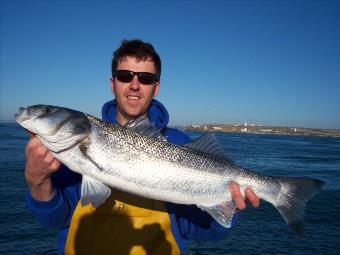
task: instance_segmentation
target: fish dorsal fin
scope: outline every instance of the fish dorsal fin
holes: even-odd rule
[[[227,201],[220,204],[215,205],[211,206],[198,205],[199,208],[209,213],[217,222],[223,226],[223,227],[230,228],[232,224],[232,219],[234,214],[236,210],[236,207],[233,201]]]
[[[205,134],[207,135],[203,135],[196,139],[191,143],[187,145],[186,146],[196,150],[199,151],[213,155],[224,159],[228,159],[230,161],[227,154],[225,150],[217,140],[214,134]]]
[[[106,199],[110,196],[111,192],[110,188],[100,182],[95,180],[89,176],[83,175],[81,187],[81,202],[82,206],[85,206],[91,204],[95,207],[99,207],[102,203],[104,203]]]
[[[165,136],[161,133],[162,129],[157,127],[151,123],[147,116],[141,116],[136,119],[128,121],[124,126],[125,127],[137,133],[154,138],[161,141],[166,141],[166,140]]]

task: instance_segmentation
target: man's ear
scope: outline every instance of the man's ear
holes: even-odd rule
[[[153,84],[154,88],[153,98],[154,96],[155,98],[158,94],[159,89],[160,85],[160,82],[156,82],[154,86]]]
[[[112,95],[115,96],[114,88],[115,84],[114,78],[110,78],[110,87]]]

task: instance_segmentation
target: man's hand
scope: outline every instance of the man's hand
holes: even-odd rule
[[[240,191],[239,185],[236,183],[230,183],[229,186],[232,198],[236,206],[239,210],[242,210],[246,208],[246,203],[247,201],[255,208],[259,207],[260,200],[259,199],[252,189],[248,188],[245,189],[245,199],[242,195]]]
[[[59,169],[61,163],[56,159],[53,156],[47,149],[38,139],[39,138],[31,136],[31,138],[26,146],[25,151],[26,160],[25,173],[25,177],[31,194],[34,199],[41,201],[48,201],[52,197],[53,193],[53,188],[50,177],[52,173]]]

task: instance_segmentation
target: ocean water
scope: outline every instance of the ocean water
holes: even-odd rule
[[[218,140],[226,150],[230,158],[242,166],[251,169],[267,174],[286,176],[307,176],[321,179],[327,182],[325,188],[315,197],[308,204],[305,217],[306,225],[306,232],[304,237],[298,238],[290,231],[277,211],[268,203],[261,201],[260,208],[254,209],[250,207],[241,212],[238,223],[223,240],[216,242],[190,242],[186,254],[190,255],[201,254],[319,254],[338,254],[340,250],[340,138],[288,136],[280,136],[215,133]],[[24,148],[28,138],[24,130],[15,124],[0,124],[0,254],[57,254],[57,231],[44,229],[37,224],[35,219],[28,211],[25,205],[24,198],[26,187],[24,179]],[[200,133],[190,132],[189,135],[193,138],[198,137]]]

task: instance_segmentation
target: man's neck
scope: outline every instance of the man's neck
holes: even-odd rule
[[[128,122],[132,120],[134,120],[141,116],[144,116],[148,114],[144,114],[139,116],[125,116],[122,114],[118,112],[117,111],[116,118],[116,119],[119,125],[123,126]]]

